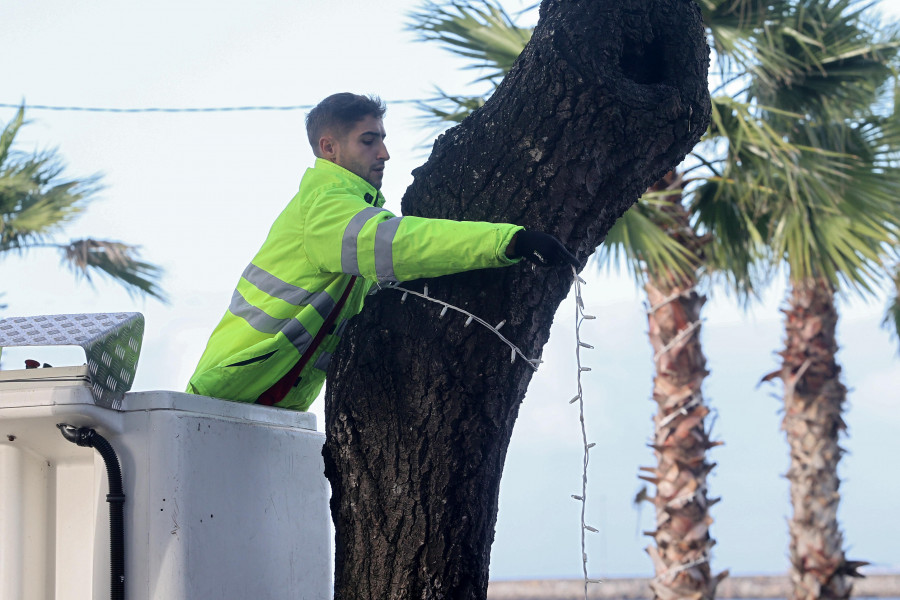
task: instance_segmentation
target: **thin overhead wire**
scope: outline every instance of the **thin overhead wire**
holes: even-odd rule
[[[23,106],[27,109],[33,110],[106,113],[196,113],[270,111],[288,111],[311,110],[316,104],[288,105],[229,106],[217,107],[100,107],[33,104],[23,103],[0,103],[0,108],[12,108],[17,109]],[[386,104],[414,104],[432,101],[436,99],[402,99],[398,100],[386,100]]]

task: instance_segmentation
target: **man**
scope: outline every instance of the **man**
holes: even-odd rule
[[[385,146],[384,105],[378,98],[340,92],[325,99],[306,116],[307,133],[316,158],[315,166],[304,173],[299,191],[275,221],[263,246],[241,275],[228,310],[214,331],[186,390],[191,393],[306,411],[321,390],[329,361],[348,319],[359,313],[372,285],[445,275],[469,270],[512,265],[524,258],[542,265],[578,264],[556,238],[515,225],[395,216],[382,207],[386,199],[380,194],[385,165],[390,156]]]

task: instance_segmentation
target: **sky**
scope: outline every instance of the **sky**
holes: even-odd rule
[[[466,93],[477,72],[459,70],[463,63],[436,47],[416,41],[404,26],[417,2],[277,0],[128,3],[0,0],[0,103],[92,107],[199,107],[312,105],[338,90],[378,94],[389,103],[385,122],[390,153],[383,191],[395,213],[415,167],[425,161],[434,132],[406,100],[432,97],[436,85],[451,93]],[[137,311],[146,315],[146,330],[134,390],[183,390],[212,329],[225,311],[238,276],[264,240],[271,223],[296,190],[303,172],[314,160],[305,138],[302,110],[199,113],[100,113],[27,109],[28,124],[18,136],[19,150],[58,149],[71,176],[102,174],[105,187],[84,213],[54,239],[61,242],[88,236],[140,245],[143,258],[164,267],[169,304],[131,297],[116,285],[95,277],[93,285],[66,272],[53,249],[0,259],[0,302],[9,305],[0,316]],[[713,569],[738,575],[783,573],[787,570],[788,453],[780,425],[780,383],[759,383],[762,376],[776,368],[783,337],[784,284],[779,280],[745,311],[726,294],[713,288],[700,335],[710,371],[703,392],[714,413],[713,438],[725,443],[711,452],[710,496],[723,498],[712,509]],[[583,273],[586,310],[599,318],[584,325],[580,336],[596,349],[584,352],[585,419],[591,451],[586,522],[600,531],[587,537],[591,577],[652,576],[652,565],[644,550],[652,540],[641,533],[654,528],[653,506],[633,507],[639,467],[652,465],[652,364],[642,292],[626,275],[590,267]],[[526,395],[507,456],[491,563],[491,579],[581,577],[580,504],[570,497],[581,490],[582,449],[578,410],[568,402],[576,391],[574,301],[570,295],[558,311],[542,364]],[[895,342],[880,325],[887,296],[840,298],[838,336],[842,381],[849,388],[839,516],[849,558],[871,561],[870,571],[900,570],[900,524],[895,511],[900,482],[888,465],[900,455],[900,358]],[[4,368],[17,368],[31,356],[58,365],[82,363],[80,348],[10,349],[3,351]],[[879,6],[889,14],[900,16],[900,0],[888,0]],[[16,109],[0,107],[0,123],[10,122]],[[321,431],[323,401],[313,405]],[[505,5],[512,11],[523,7],[514,0]]]

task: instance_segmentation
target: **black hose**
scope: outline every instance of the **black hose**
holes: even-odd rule
[[[111,600],[125,600],[125,562],[124,539],[124,505],[125,499],[119,462],[116,454],[109,442],[94,430],[86,427],[79,428],[63,423],[57,425],[64,437],[69,441],[83,447],[94,447],[105,461],[109,485],[107,500],[109,504],[110,528]]]

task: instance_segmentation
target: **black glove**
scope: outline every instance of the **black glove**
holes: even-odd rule
[[[571,265],[577,268],[579,264],[577,260],[562,244],[559,240],[552,236],[541,232],[524,230],[519,230],[513,238],[513,257],[521,257],[530,262],[543,266],[556,266]]]

